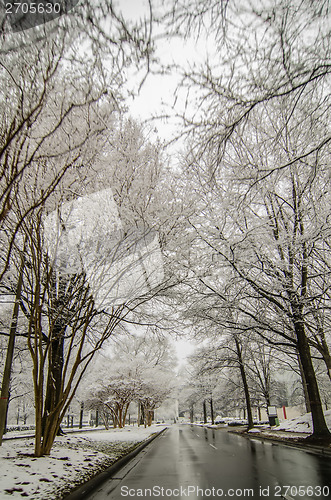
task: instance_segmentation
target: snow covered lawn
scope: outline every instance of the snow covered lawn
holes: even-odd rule
[[[0,499],[27,497],[36,500],[57,500],[61,499],[76,486],[83,483],[99,472],[111,465],[114,461],[129,451],[139,443],[165,427],[155,425],[148,428],[127,427],[123,429],[118,429],[70,434],[61,437],[57,437],[50,456],[39,458],[33,457],[34,444],[33,439],[5,440],[0,448],[0,466],[1,470]]]
[[[301,433],[309,433],[309,434],[313,432],[311,413],[307,413],[299,417],[281,422],[279,426],[274,427],[273,430],[279,431],[283,431]],[[324,414],[327,425],[331,432],[331,410],[326,410],[328,411],[324,411]]]
[[[313,431],[311,413],[307,413],[299,417],[282,421],[280,425],[272,427],[266,426],[261,426],[251,429],[248,433],[262,436],[272,438],[272,437],[283,440],[296,441],[307,437],[311,435]],[[324,412],[325,420],[331,432],[331,409]]]

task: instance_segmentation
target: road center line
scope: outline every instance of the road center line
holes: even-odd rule
[[[200,437],[200,435],[196,434],[196,436]]]
[[[217,449],[213,444],[209,443],[209,444],[212,448]]]

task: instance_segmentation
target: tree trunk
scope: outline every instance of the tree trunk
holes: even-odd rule
[[[140,411],[140,425],[143,425],[145,421],[144,407],[142,403],[139,403]]]
[[[271,406],[271,400],[270,393],[267,391],[265,391],[264,394],[265,401],[266,403],[266,407]]]
[[[327,368],[327,372],[329,380],[331,381],[331,357],[328,351],[327,355],[326,353],[323,358],[325,362]]]
[[[325,365],[326,365],[327,373],[329,379],[331,382],[331,357],[330,352],[327,345],[325,341],[324,342],[323,349],[320,351],[322,355]]]
[[[102,414],[102,419],[106,430],[109,430],[108,419],[108,414],[103,409]]]
[[[43,389],[42,384],[38,384],[35,380],[35,456],[38,457],[42,456],[41,446],[42,434],[42,411]]]
[[[64,357],[64,334],[66,328],[60,318],[55,323],[53,327],[52,336],[53,337],[50,342],[49,363],[46,390],[44,409],[43,417],[42,430],[44,436],[46,420],[58,404],[61,397],[63,364],[64,362],[63,355]]]
[[[21,263],[18,281],[16,289],[15,301],[13,311],[8,344],[7,349],[5,365],[2,381],[0,403],[0,445],[1,447],[3,435],[5,431],[6,425],[9,395],[10,382],[15,343],[20,300],[23,282],[24,260],[24,253],[21,259]]]
[[[148,410],[147,413],[147,425],[149,426],[153,425],[152,424],[154,413],[154,411],[152,410]]]
[[[124,406],[124,407],[122,422],[124,428],[125,426],[127,413],[130,403],[126,403]]]
[[[141,405],[139,401],[138,406],[137,422],[137,426],[140,427],[141,423]]]
[[[40,456],[48,455],[50,454],[52,447],[60,426],[60,421],[57,414],[57,419],[55,416],[51,419],[50,424],[47,428],[46,426],[47,431],[43,437],[42,445],[41,450],[42,455]]]
[[[322,405],[315,373],[311,357],[309,344],[305,332],[303,320],[302,316],[297,316],[294,323],[297,340],[298,351],[307,384],[307,388],[311,409],[313,425],[313,436],[314,438],[331,440],[331,434],[329,431],[325,421]]]
[[[312,344],[318,351],[322,356],[327,370],[327,374],[330,381],[331,381],[331,357],[329,347],[325,335],[323,324],[320,317],[319,311],[315,309],[312,312],[314,318],[315,318],[317,329],[317,333],[315,336],[316,341],[312,342]]]
[[[122,418],[123,408],[119,406],[118,411],[118,422],[119,428],[122,428],[123,426]]]
[[[79,424],[79,428],[80,430],[83,426],[83,418],[84,408],[84,404],[82,401],[80,408],[80,415]]]
[[[241,347],[236,337],[235,341],[238,359],[241,376],[245,395],[247,414],[248,425],[248,429],[250,429],[254,427],[251,405],[249,390],[246,374],[243,363]]]
[[[190,423],[193,423],[194,421],[194,407],[193,402],[190,408]]]
[[[207,421],[207,415],[206,402],[207,401],[203,400],[203,412],[204,422],[206,425]]]
[[[300,357],[299,353],[297,350],[297,355],[298,363],[300,371],[301,378],[304,396],[306,409],[306,412],[309,413],[311,412],[311,409],[309,396],[307,388],[307,383],[304,371]]]
[[[214,413],[213,404],[213,400],[211,397],[210,401],[210,405],[211,417],[212,425],[214,425]]]
[[[117,417],[114,411],[112,411],[113,429],[114,427],[114,429],[117,428]]]

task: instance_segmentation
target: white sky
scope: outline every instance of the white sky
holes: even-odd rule
[[[177,340],[174,345],[175,347],[177,356],[179,361],[179,365],[178,368],[181,368],[185,363],[187,356],[191,355],[192,354],[196,347],[193,343],[184,339],[180,339],[182,340]]]
[[[128,101],[129,110],[129,114],[137,118],[145,120],[157,115],[168,114],[171,110],[183,108],[184,103],[182,99],[175,98],[175,92],[179,79],[179,75],[175,71],[174,65],[178,64],[182,67],[187,67],[205,59],[208,45],[207,40],[201,39],[198,41],[192,39],[185,42],[178,37],[170,39],[162,38],[158,40],[156,47],[156,56],[163,63],[174,67],[170,75],[158,75],[153,73],[153,66],[152,71],[148,76],[141,89],[138,96]],[[125,17],[133,19],[143,19],[148,13],[148,2],[145,0],[119,0],[118,3]],[[153,121],[153,129],[155,127],[160,138],[169,141],[176,135],[176,125],[174,120],[163,120]],[[136,76],[129,77],[129,85],[131,86]],[[154,28],[153,35],[160,35]],[[176,99],[176,105],[174,109],[175,99]],[[175,149],[179,149],[180,145]]]

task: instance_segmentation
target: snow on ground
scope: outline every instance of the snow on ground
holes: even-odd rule
[[[308,413],[293,419],[283,421],[280,425],[273,428],[273,430],[287,431],[291,432],[304,433],[312,433],[313,431],[311,413]],[[331,432],[331,410],[326,410],[324,414],[327,425]]]
[[[280,425],[271,427],[268,425],[259,425],[247,432],[252,433],[257,433],[261,431],[265,434],[278,433],[285,436],[291,433],[292,437],[297,437],[301,435],[310,435],[313,431],[311,412],[299,417],[282,421]],[[211,423],[204,424],[202,423],[195,423],[195,425],[204,426],[212,428],[217,428],[222,427],[225,425],[247,425],[247,421],[231,418],[223,418],[219,420],[222,424],[211,425]],[[331,410],[326,410],[324,414],[327,425],[331,432]]]
[[[159,431],[166,426],[154,425],[148,428],[129,426],[123,429],[115,429],[101,431],[83,432],[57,437],[50,456],[38,458],[33,457],[34,447],[34,439],[4,440],[0,449],[0,468],[1,472],[0,499],[27,497],[36,500],[58,500],[62,498],[73,488],[84,482],[113,463],[118,458],[154,433]]]

